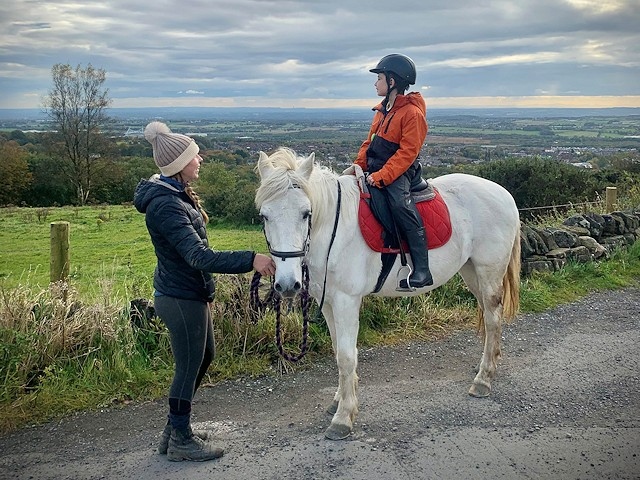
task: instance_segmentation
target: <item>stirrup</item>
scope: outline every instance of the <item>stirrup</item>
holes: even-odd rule
[[[411,287],[410,281],[410,277],[413,271],[410,265],[408,264],[400,267],[397,275],[396,290],[398,292],[404,292],[408,293],[413,292],[417,289],[415,287]],[[408,273],[406,276],[407,288],[402,288],[399,282],[405,278],[400,278],[402,273],[403,269],[407,269]]]

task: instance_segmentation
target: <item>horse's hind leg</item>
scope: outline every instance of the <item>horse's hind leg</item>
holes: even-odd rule
[[[475,269],[470,259],[461,269],[459,272],[468,288],[477,300],[478,322],[478,332],[482,334],[484,340],[484,329],[483,300]],[[479,363],[475,365],[474,371],[477,373],[479,371],[482,360],[481,358]]]
[[[483,353],[478,368],[476,376],[470,389],[469,394],[476,397],[485,397],[489,395],[491,390],[491,381],[495,375],[498,360],[501,354],[500,344],[502,331],[502,295],[503,291],[502,280],[496,272],[495,267],[474,267],[471,263],[467,263],[460,272],[467,285],[477,298],[483,321],[484,343]]]
[[[338,293],[332,299],[332,306],[335,331],[332,339],[334,347],[334,351],[339,373],[339,382],[337,394],[337,408],[330,425],[324,434],[328,439],[337,440],[346,438],[352,431],[353,423],[358,412],[357,386],[358,382],[357,372],[357,340],[359,325],[359,311],[361,299]]]

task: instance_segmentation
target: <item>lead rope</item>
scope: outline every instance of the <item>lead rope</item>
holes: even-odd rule
[[[259,317],[263,315],[269,305],[272,304],[275,306],[274,297],[275,299],[275,290],[273,285],[274,279],[272,276],[271,280],[271,286],[264,300],[260,299],[259,295],[260,281],[262,275],[256,271],[252,278],[250,289],[250,299],[251,317],[252,323],[256,324]]]
[[[305,356],[308,351],[308,339],[309,317],[309,293],[308,289],[309,285],[309,271],[305,263],[302,267],[303,281],[302,289],[300,292],[300,305],[302,310],[303,322],[302,341],[300,345],[300,354],[293,356],[284,351],[281,335],[281,320],[280,297],[276,295],[276,299],[274,299],[274,305],[278,305],[275,309],[276,313],[276,342],[280,355],[287,360],[295,363]]]
[[[281,300],[279,295],[275,294],[272,277],[270,290],[264,300],[260,300],[258,292],[260,285],[261,273],[255,272],[251,283],[250,298],[251,308],[255,318],[254,323],[257,323],[257,315],[261,315],[265,312],[270,303],[276,315],[276,345],[281,356],[287,360],[295,363],[304,357],[308,351],[309,308],[309,275],[308,268],[304,262],[302,266],[303,284],[300,293],[300,302],[303,318],[303,325],[302,340],[300,346],[300,353],[296,355],[291,355],[284,351],[281,333]]]

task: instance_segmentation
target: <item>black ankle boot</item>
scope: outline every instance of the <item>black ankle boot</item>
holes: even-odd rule
[[[222,457],[225,451],[222,448],[211,445],[194,434],[190,426],[185,429],[178,429],[172,428],[167,451],[167,459],[171,461],[181,461],[185,460],[192,461],[206,461]]]
[[[172,429],[170,423],[167,423],[161,435],[160,441],[158,445],[158,452],[162,455],[167,455],[168,447]],[[193,434],[201,439],[205,441],[209,440],[211,436],[209,430],[200,430],[192,429]]]

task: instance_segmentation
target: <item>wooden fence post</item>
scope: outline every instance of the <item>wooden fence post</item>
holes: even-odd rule
[[[617,187],[606,187],[606,213],[610,213],[614,211],[617,207]]]
[[[51,228],[50,233],[51,248],[50,253],[50,282],[66,281],[68,277],[70,268],[69,261],[69,236],[70,226],[69,222],[61,221],[50,223]]]

